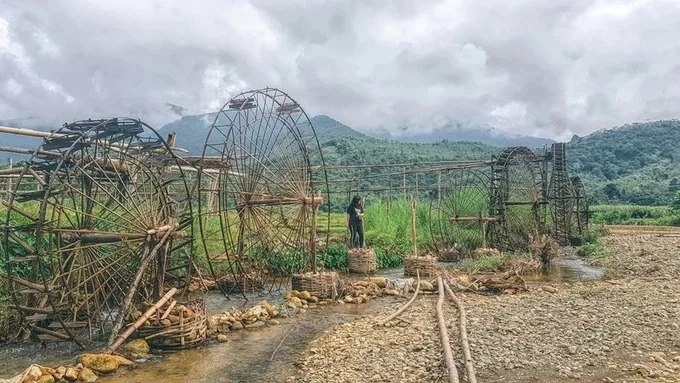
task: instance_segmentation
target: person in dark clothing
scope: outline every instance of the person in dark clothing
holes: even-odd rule
[[[364,212],[362,199],[358,196],[354,196],[350,204],[347,209],[347,226],[350,230],[351,236],[351,248],[364,248],[364,235],[363,222]]]

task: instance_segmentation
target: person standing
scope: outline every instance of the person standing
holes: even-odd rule
[[[350,229],[351,237],[351,243],[350,241],[351,248],[364,248],[364,232],[363,223],[364,211],[362,198],[357,195],[352,199],[350,204],[347,209],[347,213],[346,226]]]

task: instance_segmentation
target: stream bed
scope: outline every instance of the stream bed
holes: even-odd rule
[[[134,382],[230,382],[259,381],[278,382],[293,374],[296,368],[294,364],[310,342],[323,332],[337,325],[374,312],[393,302],[395,298],[376,299],[361,305],[350,304],[318,306],[288,318],[282,318],[279,325],[269,326],[229,333],[229,341],[224,343],[210,342],[200,348],[171,353],[161,353],[131,370],[120,369],[116,374],[101,377],[99,381],[113,383]],[[35,363],[49,366],[74,363],[75,357],[82,352],[96,352],[104,347],[104,342],[92,343],[85,351],[70,343],[48,344],[45,348],[36,343],[0,345],[0,376],[8,377],[23,371],[28,365]],[[524,276],[529,283],[590,281],[602,279],[603,269],[589,265],[576,255],[554,259],[550,266],[539,272]],[[231,300],[226,300],[217,290],[206,294],[206,305],[211,315],[234,307],[241,308],[251,306],[264,298],[276,305],[281,305],[282,293],[276,291],[265,294],[253,294],[246,297],[232,296]],[[378,271],[373,275],[390,278],[404,278],[402,266]],[[343,274],[344,278],[361,279],[366,276]],[[451,267],[452,263],[440,263],[441,268]]]

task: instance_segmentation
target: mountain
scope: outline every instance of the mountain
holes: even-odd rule
[[[368,139],[369,137],[363,133],[357,131],[344,124],[341,123],[325,115],[319,115],[310,119],[310,120],[319,139],[320,144],[323,144],[332,141],[345,138]]]
[[[201,115],[185,116],[162,127],[159,131],[163,134],[172,132],[176,132],[177,136],[177,145],[188,150],[190,155],[201,155],[203,151],[203,147],[211,125],[214,121],[217,113],[210,113]],[[369,137],[325,115],[319,115],[310,119],[321,145],[331,141],[346,138],[369,139]]]
[[[401,134],[393,134],[389,130],[382,128],[373,129],[373,136],[392,139],[403,142],[431,143],[445,141],[460,142],[458,141],[474,142],[478,142],[497,147],[520,146],[524,146],[532,148],[538,148],[556,142],[550,139],[523,135],[501,131],[488,125],[482,126],[471,125],[449,120],[445,124],[426,133],[421,133],[413,129],[403,129]]]

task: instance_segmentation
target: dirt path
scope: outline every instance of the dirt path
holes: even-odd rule
[[[553,284],[558,289],[556,293],[544,291],[541,285],[533,285],[528,293],[490,297],[471,294],[460,294],[468,311],[468,330],[479,382],[565,382],[573,381],[596,382],[680,382],[680,255],[680,238],[645,235],[607,238],[605,242],[612,255],[599,261],[616,280],[587,283]],[[422,296],[402,317],[408,321],[389,328],[375,327],[376,323],[397,307],[337,327],[314,342],[298,362],[299,370],[286,381],[315,382],[447,382],[436,324],[434,296]],[[455,310],[449,305],[447,316],[453,329],[457,326]],[[459,340],[451,330],[454,352],[460,360]]]

